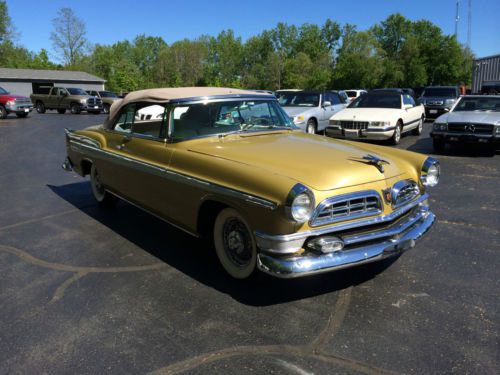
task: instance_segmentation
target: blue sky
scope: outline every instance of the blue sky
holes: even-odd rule
[[[162,37],[169,43],[185,38],[194,38],[202,34],[215,35],[223,29],[233,29],[237,35],[245,39],[262,31],[273,27],[279,22],[299,25],[306,22],[322,24],[328,17],[342,24],[349,23],[357,25],[359,30],[363,30],[384,19],[392,13],[398,12],[412,20],[427,19],[441,27],[446,34],[454,33],[455,4],[457,0],[343,0],[317,1],[299,0],[263,1],[259,0],[245,1],[214,0],[208,1],[191,0],[187,1],[119,0],[84,1],[68,0],[7,0],[10,15],[17,30],[20,34],[19,43],[34,51],[44,48],[51,52],[52,46],[49,38],[52,27],[51,22],[60,7],[71,7],[82,20],[86,23],[88,38],[91,43],[110,44],[123,39],[132,39],[139,34],[143,34]],[[500,0],[472,0],[472,50],[480,57],[500,53]],[[467,35],[467,0],[460,0],[459,40],[465,43]]]

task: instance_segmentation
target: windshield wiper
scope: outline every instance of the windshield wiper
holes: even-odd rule
[[[287,126],[283,125],[267,125],[249,124],[245,124],[247,125],[245,128],[228,132],[226,133],[221,133],[219,134],[219,138],[223,138],[229,135],[240,133],[248,132],[249,130],[255,126],[261,126],[266,127],[263,130],[269,129],[280,128],[280,129],[293,130],[293,129]]]

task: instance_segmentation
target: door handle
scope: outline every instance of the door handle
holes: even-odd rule
[[[117,149],[119,150],[123,150],[125,148],[125,144],[130,141],[131,141],[131,137],[127,136],[124,136],[122,140],[122,144],[116,146]]]

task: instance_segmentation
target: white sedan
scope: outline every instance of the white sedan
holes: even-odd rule
[[[398,144],[404,132],[412,131],[414,135],[420,135],[422,130],[425,119],[425,110],[423,105],[417,105],[411,96],[395,90],[389,91],[381,91],[371,92],[361,96],[355,100],[345,109],[332,116],[329,121],[329,125],[326,129],[325,134],[331,137],[340,138],[345,138],[357,140],[389,140],[393,144]]]

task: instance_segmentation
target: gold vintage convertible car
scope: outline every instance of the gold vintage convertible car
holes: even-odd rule
[[[438,162],[430,157],[402,150],[305,134],[295,126],[279,105],[275,97],[269,94],[225,88],[171,88],[136,91],[114,104],[104,124],[79,131],[66,130],[67,156],[62,168],[75,171],[82,176],[89,175],[94,196],[102,204],[112,203],[119,197],[196,236],[212,236],[217,255],[224,269],[235,278],[247,278],[257,269],[278,277],[295,277],[336,270],[378,260],[399,254],[413,245],[432,225],[436,217],[429,210],[427,188],[438,183],[440,171]],[[149,116],[136,116],[140,109]]]

